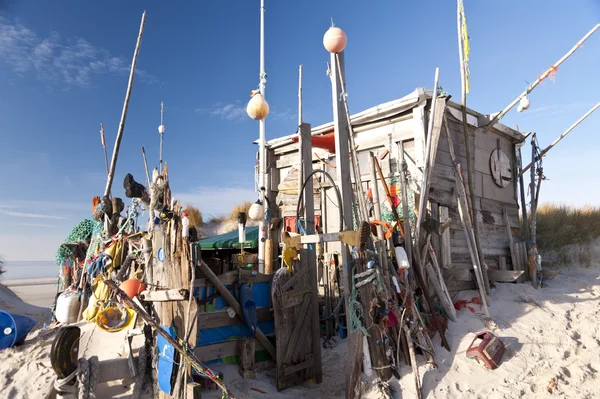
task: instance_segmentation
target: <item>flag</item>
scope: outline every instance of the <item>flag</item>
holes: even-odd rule
[[[470,73],[468,65],[470,50],[468,31],[466,21],[464,10],[463,2],[464,1],[460,0],[459,11],[460,9],[461,23],[461,30],[460,34],[463,45],[463,65],[465,77],[465,87],[466,93],[470,93],[470,84],[469,79]]]

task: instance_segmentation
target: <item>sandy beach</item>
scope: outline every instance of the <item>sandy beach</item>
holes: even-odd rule
[[[8,287],[25,302],[32,305],[50,309],[56,296],[57,290],[56,284],[57,280],[56,278],[39,278],[35,279],[20,279],[8,280],[0,282],[5,286]]]
[[[471,305],[474,311],[464,308],[458,312],[458,322],[450,322],[446,334],[451,346],[450,353],[439,345],[439,337],[435,336],[437,369],[427,364],[421,356],[417,356],[424,398],[484,398],[499,399],[522,398],[600,398],[600,268],[564,268],[545,288],[535,289],[529,284],[497,284],[490,297],[491,320],[482,316],[478,305]],[[40,322],[29,335],[26,344],[0,351],[0,397],[15,398],[46,398],[55,378],[49,359],[49,351],[58,326],[41,327],[49,318],[49,310],[54,294],[48,280],[40,279],[35,281],[11,281],[9,288],[0,284],[0,308],[37,318]],[[298,397],[329,398],[344,398],[344,360],[347,343],[338,339],[337,346],[322,351],[324,378],[320,385],[309,383],[280,392],[275,390],[275,370],[271,362],[256,364],[257,379],[245,379],[240,376],[235,365],[213,365],[212,369],[225,372],[225,382],[239,398],[294,398]],[[109,334],[83,322],[78,324],[82,329],[80,348],[85,357],[97,355],[101,361],[124,358],[124,333]],[[507,345],[500,367],[491,371],[464,355],[477,330],[491,330]],[[124,366],[115,382],[98,385],[98,397],[130,397],[132,380]],[[411,367],[401,364],[401,380],[392,379],[389,383],[395,398],[417,397]],[[477,294],[473,291],[465,291],[452,298],[469,300]],[[221,397],[220,391],[203,391],[203,397]],[[377,398],[379,393],[372,391],[365,394],[365,398]],[[24,302],[11,291],[19,292],[29,303]],[[551,379],[555,384],[551,394],[548,390]]]

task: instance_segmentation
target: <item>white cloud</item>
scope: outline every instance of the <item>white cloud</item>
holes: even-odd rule
[[[217,106],[210,111],[210,115],[219,117],[222,119],[235,122],[245,120],[243,119],[249,118],[244,107],[237,104],[233,104],[232,103],[222,106]]]
[[[240,188],[206,187],[200,187],[196,189],[188,192],[173,193],[173,196],[181,202],[188,205],[192,205],[199,208],[205,218],[227,214],[237,205],[245,201],[255,201],[257,198],[257,194],[253,189],[238,187]]]
[[[53,224],[34,223],[15,223],[12,225],[16,226],[29,227],[48,228],[54,228],[59,227],[61,226],[51,225]]]
[[[293,112],[289,109],[289,108],[284,111],[272,110],[271,110],[269,114],[269,117],[280,120],[287,121],[293,121],[298,119],[297,113]]]
[[[561,114],[568,111],[571,111],[588,107],[592,107],[595,103],[587,102],[576,102],[578,103],[561,104],[557,104],[532,108],[531,108],[520,113],[520,115],[525,116],[529,114],[542,114],[539,116],[550,114]]]
[[[32,213],[21,212],[9,211],[1,209],[0,210],[0,214],[3,214],[9,216],[27,218],[33,218],[52,219],[56,219],[61,220],[66,218],[64,217],[44,214]]]
[[[210,108],[196,108],[195,113],[203,113],[229,121],[236,122],[242,121],[249,118],[247,114],[245,105],[242,105],[241,101],[238,100],[230,104],[216,103]],[[292,121],[297,119],[297,114],[288,108],[286,110],[282,111],[275,109],[270,110],[268,118],[286,121]]]
[[[43,211],[52,213],[53,212],[70,211],[70,212],[91,210],[91,199],[89,205],[85,203],[79,202],[44,201],[34,200],[1,200],[0,205],[0,209],[23,209],[30,210],[34,209],[37,212]]]
[[[128,75],[131,63],[124,58],[112,55],[108,50],[95,46],[84,39],[76,37],[66,38],[61,37],[57,32],[52,32],[46,37],[40,37],[35,32],[23,25],[4,17],[0,16],[0,63],[6,64],[16,73],[20,75],[32,73],[39,79],[51,85],[63,84],[67,86],[90,87],[95,76],[105,74]],[[144,70],[136,69],[136,75],[146,82],[156,82],[157,78]]]

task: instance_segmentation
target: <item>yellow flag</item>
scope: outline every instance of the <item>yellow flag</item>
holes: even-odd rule
[[[470,50],[468,31],[466,21],[463,4],[462,0],[460,2],[461,28],[461,38],[463,45],[463,65],[465,76],[465,85],[466,93],[470,92],[469,74],[470,76],[468,65]]]

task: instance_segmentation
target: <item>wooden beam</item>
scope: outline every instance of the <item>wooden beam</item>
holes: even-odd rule
[[[343,90],[340,75],[344,76],[344,51],[337,54],[330,54],[330,75],[332,87],[333,121],[335,137],[336,163],[336,178],[342,200],[341,206],[344,220],[340,222],[340,230],[353,228],[352,205],[353,198],[349,158],[339,154],[349,154],[349,128],[347,120],[344,116],[344,106],[340,100]],[[356,345],[355,342],[362,342],[362,334],[358,332],[351,332],[349,329],[351,325],[351,318],[349,310],[349,298],[351,293],[352,279],[347,267],[342,267],[342,275],[343,279],[346,321],[346,328],[348,328],[350,345],[346,357],[346,370],[354,370],[358,361],[362,358],[362,345]],[[351,398],[355,395],[354,391],[360,380],[360,373],[348,373],[346,380],[346,396]],[[341,258],[341,265],[348,265],[351,259],[350,252],[346,245],[342,245]],[[341,73],[335,73],[339,69]]]
[[[145,301],[154,302],[177,301],[183,301],[189,299],[189,290],[185,289],[168,289],[170,290],[151,291],[145,290],[139,294],[141,298]]]

